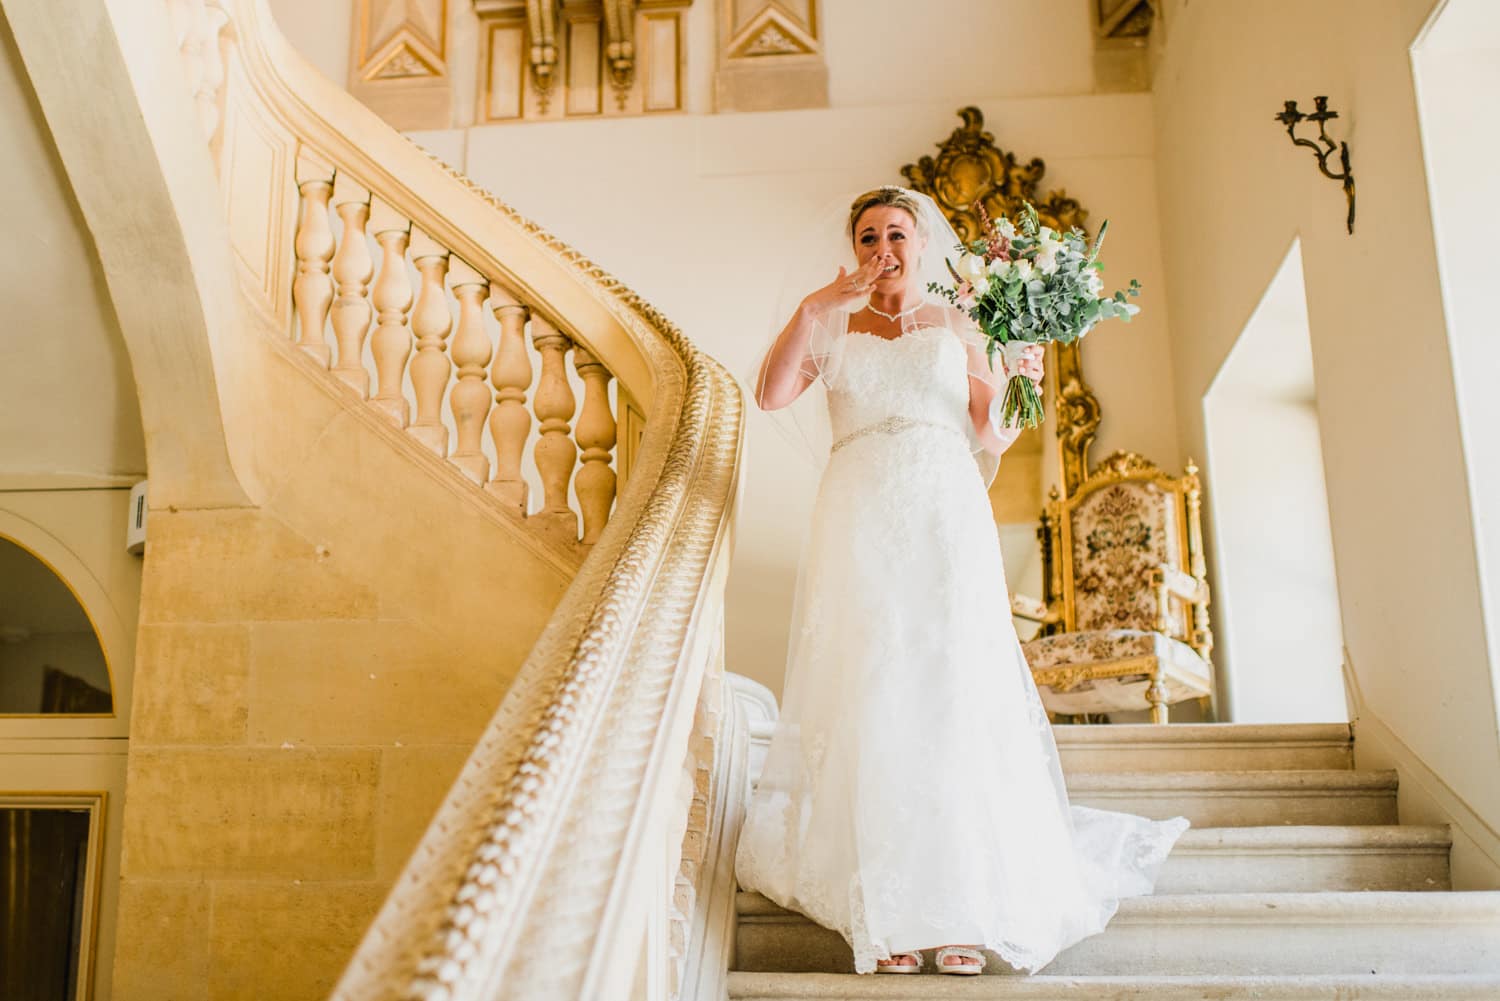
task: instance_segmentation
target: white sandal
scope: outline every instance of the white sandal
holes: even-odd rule
[[[876,973],[885,974],[911,974],[920,973],[923,961],[921,952],[906,952],[904,953],[893,953],[888,961],[877,961]],[[915,960],[915,964],[907,964],[894,962],[908,957]]]
[[[951,975],[977,975],[983,971],[986,961],[982,953],[975,949],[958,946],[947,946],[937,950],[935,957],[935,964],[939,973]],[[964,963],[950,964],[945,961],[949,956],[973,961]]]

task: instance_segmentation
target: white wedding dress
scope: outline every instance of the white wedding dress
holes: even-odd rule
[[[842,359],[826,390],[835,445],[819,486],[797,598],[781,716],[738,845],[739,883],[844,935],[861,973],[893,954],[949,944],[980,944],[1014,967],[1034,973],[1067,946],[1102,930],[1122,897],[1150,893],[1157,870],[1188,821],[1157,821],[1069,805],[1049,725],[1011,622],[1001,553],[985,485],[970,449],[967,360],[963,343],[948,329],[925,326],[892,340],[855,332],[841,338]]]

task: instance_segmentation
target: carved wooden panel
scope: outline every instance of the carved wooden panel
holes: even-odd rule
[[[356,0],[354,7],[350,91],[399,129],[447,127],[451,121],[451,91],[447,61],[448,0]]]
[[[571,116],[599,115],[603,109],[603,30],[602,19],[598,14],[582,13],[569,13],[566,26],[567,69],[566,76],[566,115]]]
[[[493,122],[523,118],[526,68],[526,25],[522,19],[485,21],[482,44],[485,55],[484,73],[481,78],[481,96],[478,113],[480,122]]]
[[[360,79],[368,81],[443,76],[446,71],[446,0],[359,0],[356,6],[355,63]]]
[[[828,101],[827,71],[821,35],[820,0],[719,0],[719,65],[716,81],[716,102],[720,110],[764,110],[826,106]]]
[[[645,52],[641,67],[644,107],[646,111],[663,111],[680,110],[683,106],[683,81],[685,58],[681,15],[673,13],[647,13],[644,17],[644,29],[641,36]]]
[[[481,54],[479,122],[588,116],[617,116],[682,110],[685,72],[684,19],[693,0],[471,0],[480,24]]]

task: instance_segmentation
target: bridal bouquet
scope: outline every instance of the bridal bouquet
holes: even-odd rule
[[[1062,235],[1041,224],[1034,207],[1028,202],[1017,224],[1004,217],[994,221],[978,206],[985,232],[968,247],[959,247],[959,259],[946,261],[955,284],[951,287],[934,283],[928,288],[965,312],[985,335],[991,368],[997,351],[1003,355],[1008,369],[1014,371],[1026,344],[1071,343],[1083,338],[1100,320],[1118,318],[1128,321],[1140,308],[1127,300],[1139,294],[1140,284],[1132,278],[1128,290],[1101,297],[1103,264],[1098,258],[1108,225],[1106,221],[1091,249],[1077,227]],[[1011,376],[1001,406],[1001,423],[1011,427],[1035,427],[1042,422],[1043,410],[1037,387],[1028,377]]]

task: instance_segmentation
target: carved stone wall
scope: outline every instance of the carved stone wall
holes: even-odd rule
[[[821,107],[828,106],[828,69],[824,53],[821,18],[821,0],[717,0],[719,56],[715,85],[717,111],[745,111]]]
[[[686,17],[693,0],[353,0],[349,90],[398,129],[424,130],[521,120],[624,115],[679,111],[685,107]]]
[[[451,124],[452,88],[449,74],[447,17],[449,0],[356,0],[351,38],[349,91],[397,128],[410,129],[445,127]]]

